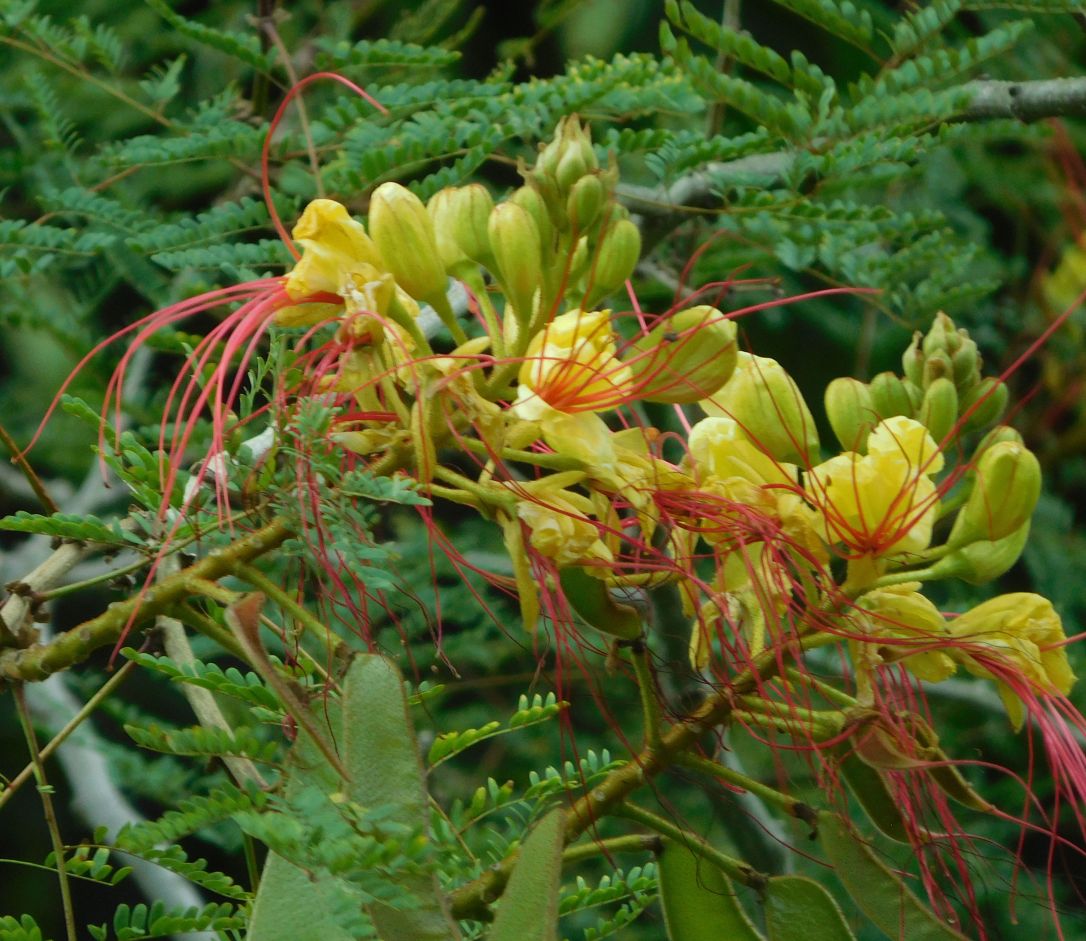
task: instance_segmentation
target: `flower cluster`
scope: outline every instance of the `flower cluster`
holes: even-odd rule
[[[337,322],[335,354],[325,359],[313,389],[339,396],[333,438],[345,451],[384,472],[410,472],[435,496],[474,507],[502,527],[526,626],[534,630],[542,612],[558,623],[572,610],[603,633],[616,631],[610,617],[593,618],[600,596],[675,582],[692,621],[691,658],[695,667],[727,675],[767,645],[847,639],[860,689],[871,699],[880,671],[898,663],[928,682],[947,678],[961,665],[976,675],[996,679],[1015,726],[1022,723],[1021,705],[999,671],[1012,670],[1037,694],[1065,694],[1074,680],[1062,649],[1063,629],[1052,607],[1036,596],[1005,596],[948,619],[920,592],[925,581],[951,577],[987,583],[1008,569],[1021,553],[1041,484],[1038,463],[1014,431],[1001,425],[980,439],[967,462],[947,458],[998,420],[1006,404],[1006,387],[982,376],[976,344],[944,315],[905,352],[902,376],[884,372],[869,383],[839,378],[826,389],[825,412],[843,451],[825,456],[812,411],[781,363],[737,350],[734,316],[705,305],[622,319],[597,305],[622,287],[639,259],[639,232],[614,199],[616,169],[603,168],[583,126],[569,118],[531,168],[521,167],[525,185],[497,203],[480,184],[441,190],[425,203],[397,183],[384,183],[371,195],[368,229],[331,199],[312,201],[292,233],[302,252],[274,318],[284,326]],[[647,419],[643,403],[672,405],[686,430],[678,453]],[[465,287],[473,317],[461,322],[446,297],[451,278]],[[444,334],[423,328],[427,307],[445,324]]]

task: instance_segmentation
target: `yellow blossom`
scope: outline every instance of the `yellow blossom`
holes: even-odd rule
[[[927,429],[917,421],[903,416],[896,416],[883,421],[870,433],[867,455],[845,452],[813,468],[809,474],[808,491],[825,518],[826,539],[831,543],[842,542],[853,549],[873,557],[920,551],[929,545],[938,507],[935,484],[930,477],[943,468],[943,457]]]
[[[341,294],[347,276],[357,265],[368,264],[379,270],[386,270],[384,262],[376,246],[367,234],[363,225],[350,217],[346,208],[337,202],[327,199],[316,199],[309,203],[292,232],[293,239],[303,247],[303,254],[286,281],[286,291],[291,298],[296,300],[322,293]]]
[[[952,658],[943,650],[934,648],[935,642],[949,637],[946,620],[936,606],[918,591],[921,582],[910,582],[873,590],[863,595],[858,602],[858,608],[874,641],[881,637],[914,641],[910,644],[886,644],[878,649],[883,662],[901,661],[917,677],[930,682],[939,682],[951,676],[958,669]]]
[[[530,533],[529,542],[534,549],[544,556],[554,560],[559,567],[584,563],[591,560],[611,562],[614,557],[601,540],[598,527],[586,514],[592,504],[584,497],[559,486],[568,475],[557,474],[541,481],[536,485],[518,485],[518,489],[530,491],[518,500],[516,507],[517,516],[528,526]]]
[[[950,622],[950,633],[960,641],[968,642],[968,648],[954,653],[969,672],[979,677],[999,679],[982,661],[1001,666],[1017,674],[1040,693],[1055,691],[1067,695],[1075,681],[1064,646],[1066,639],[1061,620],[1049,600],[1033,593],[1012,593],[999,596],[982,603]],[[1022,702],[1009,686],[1000,681],[999,691],[1015,730],[1021,728],[1025,716]]]

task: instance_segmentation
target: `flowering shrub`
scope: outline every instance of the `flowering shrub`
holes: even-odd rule
[[[497,203],[479,184],[439,190],[426,203],[395,182],[374,190],[367,227],[339,203],[320,197],[307,206],[292,231],[299,257],[289,274],[190,299],[126,329],[136,347],[195,311],[239,304],[190,351],[169,398],[138,524],[165,535],[144,591],[68,636],[3,654],[8,679],[35,679],[120,639],[148,617],[195,626],[255,670],[248,680],[178,664],[186,646],[180,625],[167,634],[167,658],[125,654],[196,685],[240,695],[297,737],[274,785],[254,764],[266,749],[254,732],[206,709],[187,743],[147,728],[133,735],[155,748],[223,753],[235,782],[229,816],[272,850],[252,906],[209,919],[222,930],[247,922],[251,938],[297,937],[297,918],[349,936],[399,939],[477,936],[502,892],[490,938],[554,937],[562,860],[641,847],[660,854],[655,882],[673,941],[741,925],[742,937],[762,937],[730,885],[749,886],[771,938],[795,938],[782,912],[801,911],[830,939],[853,937],[827,889],[797,876],[766,874],[632,799],[676,766],[747,792],[808,828],[859,910],[890,936],[950,939],[985,930],[971,892],[968,837],[953,804],[1062,839],[1046,809],[997,810],[941,746],[924,690],[963,670],[996,686],[1013,728],[1038,727],[1060,801],[1086,800],[1086,769],[1075,739],[1086,723],[1065,698],[1074,684],[1063,627],[1050,602],[1033,593],[1002,594],[961,613],[944,613],[923,591],[944,578],[984,585],[1010,569],[1023,550],[1040,491],[1040,465],[1002,417],[1007,387],[984,374],[975,343],[944,314],[904,352],[903,374],[834,381],[824,404],[841,452],[828,457],[800,388],[777,361],[737,350],[737,320],[754,309],[722,310],[693,298],[653,316],[622,291],[639,259],[639,231],[614,199],[617,169],[600,166],[584,125],[569,117],[523,175],[524,185]],[[516,598],[524,641],[592,674],[596,650],[629,669],[641,699],[643,745],[615,763],[596,759],[534,783],[520,799],[539,823],[491,867],[472,859],[458,832],[511,795],[477,793],[478,809],[430,812],[400,673],[378,653],[371,627],[381,610],[394,620],[404,593],[374,527],[380,504],[415,506],[435,547],[465,576],[483,576],[477,599],[494,589]],[[724,737],[742,730],[767,750],[803,756],[821,792],[817,800],[745,775],[722,759]],[[659,681],[652,612],[668,608],[687,625],[688,670],[705,695],[684,707]],[[480,567],[459,545],[449,506],[488,520],[509,561]],[[925,902],[879,860],[863,835],[869,822],[886,837],[912,846]],[[317,595],[309,607],[249,563],[277,553],[298,558]],[[166,571],[176,545],[216,530],[228,541],[185,570]],[[432,767],[501,727],[494,723],[433,742]],[[118,848],[152,858],[163,823],[119,835]],[[567,704],[553,699],[522,707],[510,728],[560,714]],[[243,398],[245,373],[274,360],[268,384]],[[268,653],[261,621],[281,632],[283,661]],[[299,625],[297,636],[262,613],[268,603]],[[207,451],[188,473],[181,463],[201,434]],[[250,595],[213,582],[227,574],[251,585]],[[649,417],[667,414],[677,432],[662,433]],[[133,351],[122,357],[112,388],[118,390]],[[134,484],[130,454],[115,466]],[[618,676],[598,678],[602,702]],[[440,644],[440,590],[431,610]],[[652,892],[630,889],[640,912]],[[727,299],[727,284],[700,292]],[[619,835],[606,817],[629,821]]]

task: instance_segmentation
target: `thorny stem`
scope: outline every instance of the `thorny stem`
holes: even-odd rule
[[[688,850],[715,865],[731,878],[759,891],[765,887],[769,878],[743,861],[726,855],[701,838],[685,830],[668,820],[641,807],[625,802],[615,810],[615,815],[635,821],[672,840],[685,846]]]
[[[750,667],[735,677],[731,684],[709,696],[690,717],[668,729],[661,737],[658,748],[645,748],[628,763],[610,773],[604,780],[578,799],[567,813],[565,843],[569,843],[594,826],[601,817],[614,812],[630,795],[678,760],[681,754],[692,749],[707,731],[728,721],[732,714],[734,697],[753,694],[765,680],[777,673],[782,666],[782,652],[770,648],[753,658]],[[456,918],[488,919],[489,904],[500,896],[518,857],[518,852],[514,852],[475,880],[462,886],[451,894],[451,911]],[[822,642],[822,634],[800,640],[799,647]]]
[[[67,722],[39,752],[39,757],[42,762],[46,761],[67,738],[94,712],[97,707],[123,683],[135,668],[135,661],[130,661],[125,664],[91,696],[75,715]],[[10,781],[0,794],[0,809],[4,806],[14,795],[35,773],[35,765],[32,760]]]
[[[129,627],[157,616],[192,594],[191,579],[215,580],[231,573],[236,564],[248,561],[277,548],[291,533],[285,520],[277,518],[260,529],[209,555],[171,577],[128,600],[112,604],[100,615],[59,635],[50,642],[0,653],[0,681],[39,681],[82,660],[99,648],[117,642]]]
[[[61,897],[65,926],[69,941],[78,941],[69,881],[65,859],[65,851],[52,801],[51,790],[48,784],[36,737],[22,687],[17,685],[13,691],[18,716],[28,745],[42,803],[44,815],[52,844]]]

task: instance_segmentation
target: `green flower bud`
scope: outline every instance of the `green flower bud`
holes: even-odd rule
[[[935,379],[944,378],[953,379],[954,371],[953,363],[949,354],[941,350],[937,350],[925,356],[922,385],[925,390]]]
[[[589,290],[585,305],[587,309],[594,308],[604,298],[623,285],[632,274],[640,257],[641,241],[640,231],[630,219],[621,219],[608,227],[599,241],[595,263],[591,268]]]
[[[525,209],[511,202],[503,202],[494,207],[488,222],[488,232],[502,286],[519,322],[527,323],[532,315],[534,296],[543,281],[539,232],[533,219]]]
[[[961,337],[957,331],[952,319],[942,312],[938,312],[935,317],[932,325],[923,341],[923,351],[926,356],[938,351],[942,351],[952,354],[959,348]]]
[[[571,190],[567,202],[567,216],[571,225],[580,233],[586,233],[599,216],[606,199],[605,186],[598,175],[581,176]]]
[[[927,428],[936,442],[942,442],[950,432],[957,420],[958,412],[958,395],[953,380],[944,377],[936,380],[929,385],[926,391],[917,417]]]
[[[554,225],[543,198],[536,189],[527,186],[517,189],[510,197],[510,201],[524,208],[532,218],[537,227],[544,253],[549,251],[554,241]]]
[[[724,387],[711,398],[700,403],[707,415],[731,417],[752,442],[778,461],[808,465],[819,459],[819,442],[814,420],[795,382],[776,360],[739,352],[735,371]]]
[[[480,184],[471,184],[463,187],[452,187],[441,190],[431,198],[427,208],[433,223],[439,251],[448,271],[451,266],[447,261],[457,251],[471,261],[489,267],[493,262],[488,232],[488,221],[494,205],[489,192]]]
[[[827,387],[824,396],[825,407],[830,424],[843,449],[863,453],[866,449],[867,436],[877,422],[871,389],[864,383],[849,376],[833,380]]]
[[[870,389],[876,415],[878,419],[884,419],[900,415],[912,418],[916,412],[908,389],[904,381],[892,372],[884,372],[875,376],[870,385]]]
[[[995,377],[988,377],[979,381],[963,396],[960,406],[960,412],[964,415],[976,404],[976,409],[967,418],[964,426],[966,430],[977,430],[998,421],[1002,416],[1007,406],[1009,395],[1008,387]]]
[[[999,425],[989,431],[980,441],[974,451],[972,460],[973,466],[968,473],[974,476],[981,457],[990,447],[1002,441],[1008,441],[1024,446],[1023,438],[1017,430],[1007,425]]]
[[[627,360],[639,399],[669,404],[691,404],[717,392],[731,377],[737,361],[736,325],[715,308],[703,305],[681,311],[657,324],[648,334],[633,343]]]
[[[918,386],[922,385],[924,356],[921,346],[923,336],[918,330],[914,335],[911,343],[905,352],[902,360],[904,376],[910,381]]]
[[[415,195],[398,183],[390,182],[377,187],[371,198],[369,223],[371,235],[395,280],[413,298],[433,303],[443,303],[447,284],[447,276],[438,249],[432,221],[423,204]]]
[[[947,542],[952,548],[983,540],[999,540],[1015,532],[1030,519],[1038,501],[1041,488],[1041,469],[1037,459],[1025,446],[1009,441],[1003,441],[992,445],[985,450],[977,464],[973,488],[966,503],[959,512]]]
[[[1007,572],[1020,557],[1027,541],[1031,523],[1027,521],[1017,530],[997,540],[978,540],[962,546],[945,556],[931,567],[930,573],[933,578],[958,578],[970,584],[979,585],[990,582]]]
[[[557,126],[554,138],[541,151],[535,166],[535,173],[548,175],[561,185],[567,188],[583,175],[598,168],[598,161],[592,146],[589,132],[581,124],[576,114],[562,119]]]
[[[961,391],[969,390],[981,380],[981,361],[976,343],[968,335],[964,330],[958,330],[962,338],[959,348],[951,356],[954,382]]]

